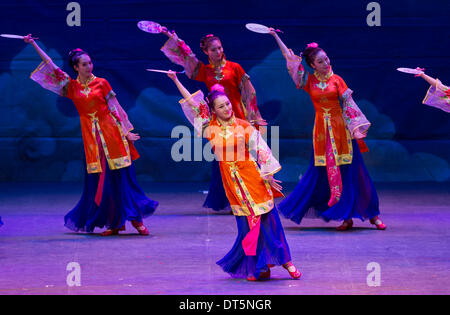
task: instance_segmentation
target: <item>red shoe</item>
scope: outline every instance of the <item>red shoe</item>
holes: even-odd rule
[[[384,230],[388,227],[377,217],[376,217],[372,219],[371,218],[370,223],[374,224],[377,228],[379,230]]]
[[[134,227],[135,227],[139,234],[143,236],[148,236],[150,234],[148,229],[146,228],[142,222],[133,221],[131,222],[133,226]]]
[[[268,280],[270,279],[271,273],[270,269],[266,270],[268,271],[262,272],[260,274],[258,280]]]
[[[107,236],[118,235],[119,233],[119,229],[109,229],[101,233],[101,236]]]
[[[247,277],[247,280],[250,281],[260,281],[269,280],[270,278],[271,272],[269,268],[267,271],[263,272],[260,273],[259,278],[256,278],[256,277],[252,275]]]
[[[335,229],[338,231],[345,231],[350,230],[353,226],[353,220],[349,219],[351,220],[345,220],[340,226]]]
[[[290,262],[288,263],[283,265],[283,269],[284,268],[289,272],[290,276],[294,279],[299,279],[301,276],[301,272],[294,266],[292,262]]]

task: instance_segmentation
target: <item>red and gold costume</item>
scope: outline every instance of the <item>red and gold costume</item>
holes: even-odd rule
[[[302,58],[294,55],[286,56],[288,71],[292,78],[298,89],[302,88],[309,94],[313,103],[316,114],[313,135],[314,157],[314,166],[326,166],[332,196],[329,203],[330,207],[339,201],[342,190],[342,182],[339,166],[352,163],[353,155],[353,150],[352,139],[357,132],[365,137],[371,124],[353,100],[352,95],[353,91],[349,89],[343,79],[339,76],[334,74],[331,68],[325,77],[321,77],[317,72],[311,75],[306,79],[306,74],[302,63]],[[365,147],[362,138],[358,142]]]
[[[212,63],[206,65],[197,59],[190,48],[180,39],[175,35],[166,42],[161,50],[171,61],[185,68],[186,74],[189,78],[199,81],[204,82],[210,91],[213,85],[218,84],[222,85],[233,107],[233,110],[237,118],[249,121],[250,123],[258,125],[258,121],[262,120],[260,113],[257,106],[256,93],[250,81],[250,78],[239,64],[229,61],[224,58],[220,66],[216,68]]]
[[[270,149],[260,134],[252,125],[245,121],[234,117],[227,126],[223,126],[214,115],[210,117],[208,108],[202,92],[198,91],[192,95],[190,99],[180,101],[185,115],[194,126],[197,132],[204,135],[210,142],[219,162],[225,191],[235,215],[240,216],[261,215],[272,210],[274,206],[273,198],[282,196],[280,192],[275,192],[275,197],[271,188],[262,176],[272,175],[280,170],[281,166],[273,156]]]
[[[51,61],[43,63],[32,73],[31,78],[45,88],[61,96],[67,97],[73,101],[78,112],[79,113],[87,168],[87,173],[102,173],[100,153],[100,144],[103,149],[110,170],[115,170],[127,167],[131,165],[132,161],[139,157],[131,142],[128,142],[126,136],[133,127],[129,121],[127,116],[117,101],[111,87],[108,82],[104,79],[93,76],[86,84],[82,84],[77,80],[72,79]]]
[[[275,207],[274,198],[283,197],[282,193],[271,187],[265,177],[274,174],[279,171],[281,167],[257,129],[243,119],[233,118],[224,126],[215,116],[211,117],[202,92],[198,91],[187,100],[183,99],[180,103],[186,116],[198,133],[204,135],[209,141],[218,159],[224,188],[232,209],[235,216],[246,216],[251,230],[245,239],[243,244],[246,254],[250,256],[256,255],[256,249],[259,232],[261,216],[270,212]]]

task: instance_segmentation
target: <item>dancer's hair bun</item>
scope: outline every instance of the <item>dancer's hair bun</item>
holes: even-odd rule
[[[77,65],[79,60],[82,55],[88,55],[87,52],[86,52],[79,48],[75,49],[73,49],[73,50],[69,52],[69,64],[74,71],[76,72],[74,66]]]
[[[200,44],[200,48],[205,51],[207,50],[210,43],[216,40],[220,41],[220,38],[212,34],[208,34],[201,39]]]
[[[319,47],[320,46],[316,43],[314,42],[309,44],[308,44],[304,51],[303,51],[302,55],[305,59],[306,63],[310,66],[312,66],[314,62],[316,55],[321,51],[323,51],[323,49]]]

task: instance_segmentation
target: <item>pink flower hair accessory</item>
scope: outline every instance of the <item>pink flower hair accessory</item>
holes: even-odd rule
[[[319,46],[317,43],[313,42],[309,44],[308,43],[307,48],[318,48]]]
[[[216,84],[211,87],[211,91],[219,91],[225,93],[225,88],[223,86],[219,84]]]
[[[213,34],[209,34],[205,36],[208,37],[206,38],[213,37],[215,36]]]

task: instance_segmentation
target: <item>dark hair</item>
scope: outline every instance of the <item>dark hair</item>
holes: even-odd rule
[[[213,86],[211,91],[208,95],[206,99],[208,105],[211,111],[212,110],[214,109],[214,102],[218,97],[223,96],[227,97],[227,96],[223,87],[218,84],[217,84]]]
[[[314,63],[315,58],[318,53],[322,51],[323,51],[323,49],[317,46],[318,47],[309,47],[309,46],[303,51],[303,55],[307,64],[308,64],[311,68]]]
[[[75,68],[75,66],[77,66],[82,55],[88,55],[88,53],[79,48],[78,48],[69,52],[69,64],[74,71],[77,72]]]
[[[221,42],[220,38],[211,34],[203,37],[200,42],[200,46],[203,51],[207,51],[209,46],[213,41],[217,40],[220,42]]]

